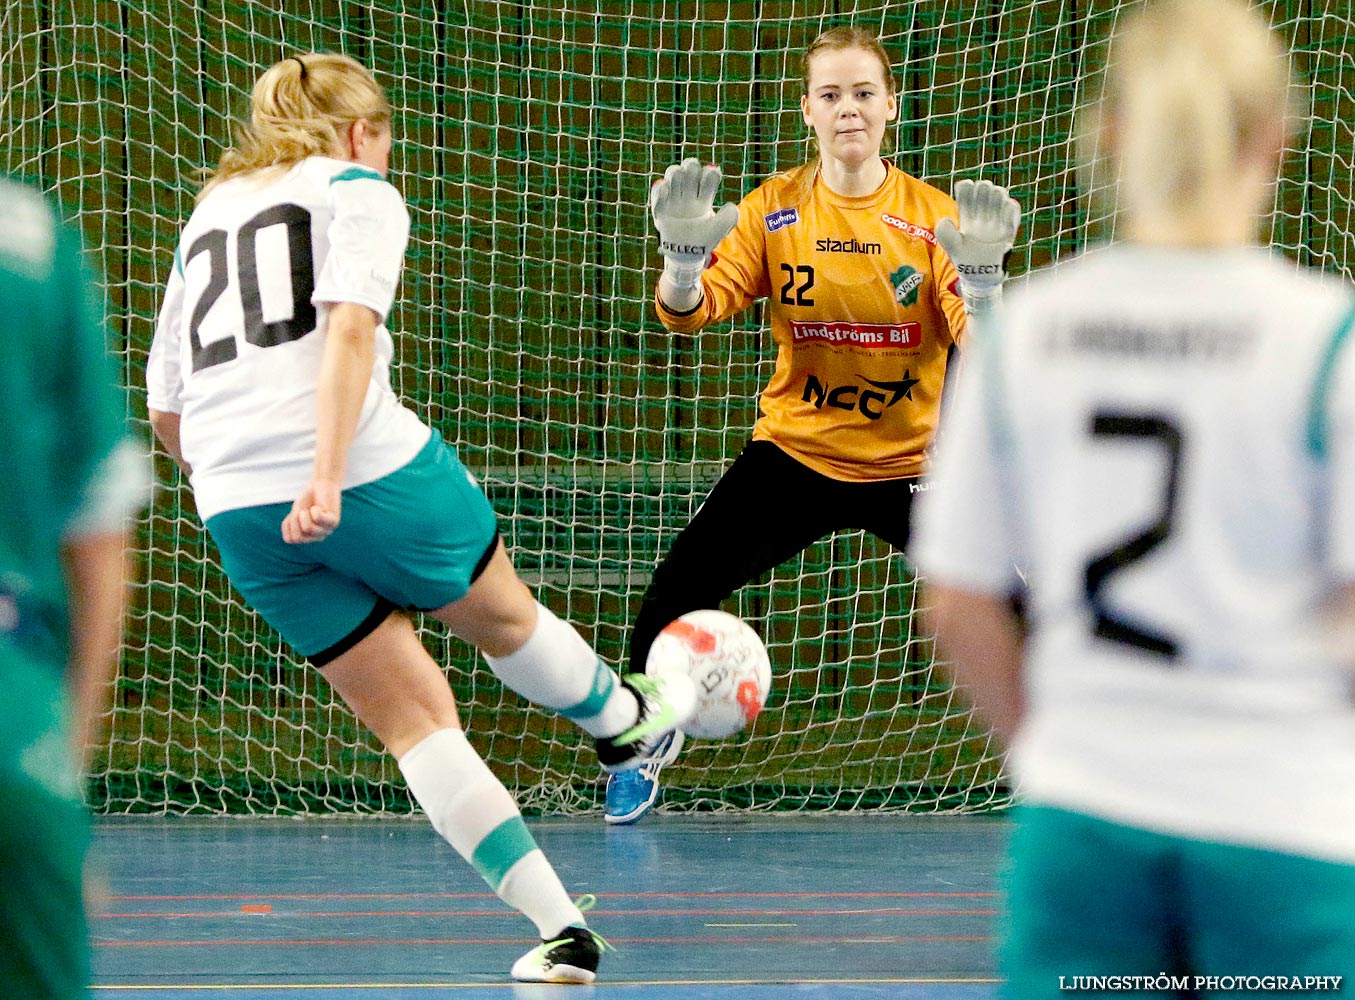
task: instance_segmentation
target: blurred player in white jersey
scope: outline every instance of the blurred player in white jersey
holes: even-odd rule
[[[593,981],[601,946],[526,828],[511,797],[466,740],[446,680],[400,608],[423,610],[481,649],[495,675],[524,697],[565,714],[597,739],[601,763],[614,771],[636,766],[693,708],[695,693],[687,680],[618,679],[573,629],[537,602],[516,575],[499,539],[494,511],[450,447],[398,401],[389,384],[392,338],[383,323],[394,301],[408,235],[409,215],[400,192],[386,180],[392,139],[390,104],[369,71],[344,55],[310,54],[279,61],[258,80],[253,93],[251,121],[203,190],[175,256],[147,369],[149,415],[156,435],[190,477],[197,505],[233,585],[300,654],[307,656],[397,760],[411,791],[439,833],[476,868],[500,897],[535,922],[543,943],[514,964],[512,976],[525,981]]]
[[[1061,265],[1017,292],[962,374],[942,437],[934,490],[920,506],[913,554],[927,578],[940,649],[981,714],[1006,741],[1023,804],[1015,835],[1003,966],[1014,997],[1058,996],[1092,977],[1171,976],[1173,988],[1206,992],[1231,975],[1244,994],[1280,989],[1279,978],[1355,975],[1355,513],[1355,296],[1348,285],[1310,273],[1252,244],[1284,144],[1289,78],[1284,50],[1243,0],[1160,0],[1131,15],[1113,41],[1104,102],[1090,132],[1117,175],[1124,242]],[[1006,601],[1015,564],[1028,571],[1030,632],[1024,651]]]

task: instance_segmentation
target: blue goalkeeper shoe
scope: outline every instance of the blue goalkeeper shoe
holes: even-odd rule
[[[659,775],[662,768],[676,759],[685,740],[681,730],[675,730],[664,737],[637,769],[610,774],[607,782],[604,821],[611,825],[626,825],[636,822],[646,814],[656,802],[660,789]]]

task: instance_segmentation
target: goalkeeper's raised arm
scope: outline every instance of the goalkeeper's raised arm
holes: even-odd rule
[[[664,260],[664,269],[659,282],[659,297],[671,311],[687,312],[694,308],[702,297],[701,275],[708,264],[715,246],[734,226],[738,218],[738,208],[729,202],[716,210],[713,203],[723,181],[720,167],[713,165],[702,166],[694,157],[668,168],[664,177],[652,186],[650,198],[650,206],[659,236],[659,248]]]
[[[986,313],[1000,301],[1002,286],[1006,279],[1005,258],[1013,246],[1019,226],[1021,211],[1019,205],[1004,188],[990,181],[963,179],[956,184],[955,193],[960,221],[958,226],[949,217],[938,221],[935,236],[958,271],[958,288],[970,317]]]

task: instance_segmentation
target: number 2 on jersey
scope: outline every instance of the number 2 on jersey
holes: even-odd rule
[[[808,294],[814,286],[814,269],[812,265],[801,265],[793,267],[789,264],[783,263],[779,266],[786,275],[786,281],[780,291],[780,301],[785,305],[814,306],[814,299]],[[805,280],[800,285],[796,286],[797,276],[804,276]],[[794,296],[790,295],[794,290]]]
[[[1170,418],[1157,414],[1138,414],[1097,410],[1092,417],[1088,430],[1093,439],[1124,439],[1160,446],[1166,457],[1166,472],[1161,506],[1157,518],[1143,530],[1090,560],[1085,567],[1085,598],[1094,615],[1093,633],[1099,638],[1169,659],[1177,657],[1179,646],[1171,637],[1131,622],[1109,606],[1103,591],[1111,576],[1143,558],[1166,541],[1173,527],[1184,436]]]
[[[315,287],[313,256],[310,231],[311,217],[307,210],[294,204],[281,204],[262,211],[241,226],[237,238],[237,268],[246,342],[265,349],[299,339],[316,328],[317,313],[311,298]],[[193,373],[232,360],[238,355],[234,337],[220,339],[205,345],[201,344],[199,328],[208,313],[229,285],[226,230],[216,229],[204,233],[193,243],[184,260],[185,267],[200,254],[208,253],[211,276],[190,318],[189,333]],[[288,264],[293,299],[291,317],[265,322],[259,285],[257,239],[259,231],[275,225],[286,226]]]

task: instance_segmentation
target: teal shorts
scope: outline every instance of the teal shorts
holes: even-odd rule
[[[497,519],[488,500],[452,450],[435,430],[424,448],[407,465],[376,481],[344,490],[340,526],[323,541],[289,546],[281,537],[281,523],[292,508],[288,502],[223,511],[206,521],[229,579],[245,599],[299,653],[321,666],[342,654],[375,629],[397,607],[431,611],[463,598],[488,563],[498,544]]]
[[[1049,807],[1029,806],[1017,811],[1008,877],[1008,915],[1001,962],[1011,998],[1069,997],[1077,977],[1184,975],[1210,977],[1344,976],[1343,991],[1355,973],[1355,866],[1265,850],[1168,836]],[[1242,989],[1229,996],[1258,995],[1263,991]]]

